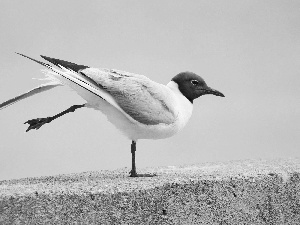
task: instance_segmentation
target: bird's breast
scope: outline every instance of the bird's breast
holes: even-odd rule
[[[154,125],[148,125],[137,123],[139,124],[133,124],[131,131],[132,135],[135,139],[161,139],[171,137],[177,133],[186,125],[192,114],[193,109],[193,105],[186,97],[182,95],[178,88],[178,86],[175,82],[171,81],[167,86],[170,90],[170,94],[169,99],[172,103],[172,108],[174,116],[174,119],[172,123],[161,123]]]

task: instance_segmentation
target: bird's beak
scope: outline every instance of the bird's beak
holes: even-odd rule
[[[224,94],[223,94],[220,92],[216,90],[209,87],[207,87],[204,92],[206,94],[211,94],[222,97],[225,97]]]

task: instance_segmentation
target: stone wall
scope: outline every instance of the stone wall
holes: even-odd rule
[[[273,224],[300,224],[300,159],[282,159],[280,160],[251,160],[222,163],[208,163],[176,167],[150,168],[139,171],[143,173],[157,173],[156,177],[148,177],[132,178],[128,177],[128,169],[122,169],[114,171],[87,172],[83,173],[36,178],[29,178],[16,180],[0,181],[0,224],[90,224]]]

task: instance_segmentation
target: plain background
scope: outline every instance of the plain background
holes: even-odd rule
[[[137,168],[148,167],[180,165],[205,162],[263,158],[299,157],[300,128],[300,1],[253,0],[249,1],[231,0],[157,1],[126,0],[89,1],[33,0],[29,1],[1,0],[0,5],[1,10],[0,19],[0,103],[42,83],[30,78],[42,78],[41,66],[14,53],[19,52],[38,59],[40,54],[94,67],[113,68],[145,75],[151,79],[164,84],[168,83],[173,76],[182,71],[192,71],[202,76],[210,86],[224,93],[226,97],[204,96],[194,102],[194,112],[187,126],[174,137],[162,140],[139,140],[137,147]],[[27,126],[22,124],[29,119],[50,116],[62,111],[74,104],[81,104],[85,101],[65,87],[59,87],[48,92],[32,97],[0,111],[0,180],[96,170],[111,170],[123,167],[130,169],[131,162],[130,145],[131,141],[122,136],[99,112],[87,109],[81,109],[49,124],[37,131],[25,132]]]

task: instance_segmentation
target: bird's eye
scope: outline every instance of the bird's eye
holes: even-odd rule
[[[194,85],[198,85],[199,82],[196,80],[191,80],[191,83]]]

